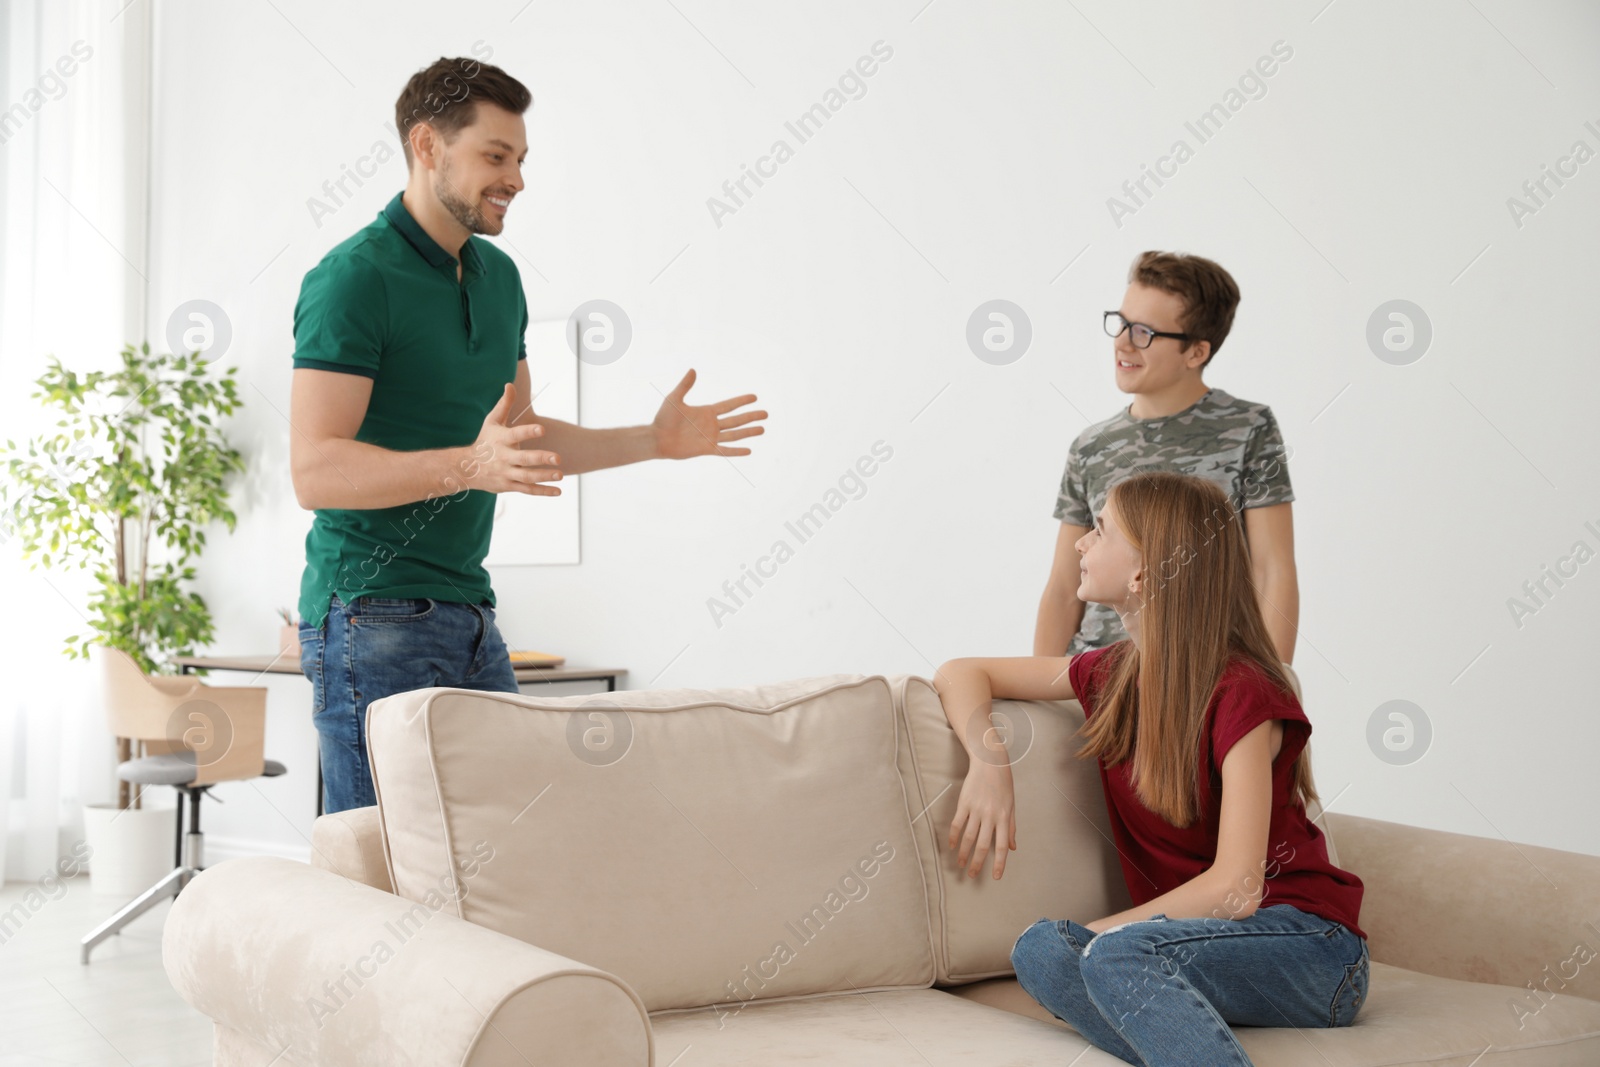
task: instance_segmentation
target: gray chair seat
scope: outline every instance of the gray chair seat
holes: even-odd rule
[[[194,751],[180,752],[147,756],[123,762],[118,767],[117,773],[119,778],[125,781],[144,785],[158,785],[181,786],[190,784],[195,780],[197,763]],[[279,761],[268,759],[264,761],[262,776],[269,777],[283,775],[287,769]]]

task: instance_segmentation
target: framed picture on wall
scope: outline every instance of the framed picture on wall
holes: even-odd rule
[[[485,562],[489,567],[581,563],[580,515],[581,479],[565,478],[558,483],[562,493],[555,497],[502,493],[497,497],[491,547]],[[567,319],[530,321],[527,333],[527,360],[535,413],[574,423],[579,421],[579,361],[575,356],[577,322]]]

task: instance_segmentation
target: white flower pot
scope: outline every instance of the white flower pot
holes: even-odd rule
[[[173,869],[177,809],[145,807],[118,810],[114,805],[84,805],[85,835],[90,851],[88,864],[91,893],[131,898],[151,887]]]

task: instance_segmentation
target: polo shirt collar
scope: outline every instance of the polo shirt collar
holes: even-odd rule
[[[424,258],[430,266],[435,268],[455,263],[455,259],[427,234],[405,207],[402,192],[395,195],[382,212],[385,218]],[[462,264],[476,273],[481,273],[482,262],[470,236],[463,246]]]

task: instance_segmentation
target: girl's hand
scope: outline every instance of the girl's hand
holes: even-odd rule
[[[999,879],[1003,874],[1008,852],[1016,849],[1015,807],[1013,786],[1009,763],[993,764],[975,758],[963,784],[949,836],[949,847],[956,848],[959,839],[958,866],[967,868],[968,876],[976,877],[983,866],[985,858],[992,849],[994,853],[992,878]]]

